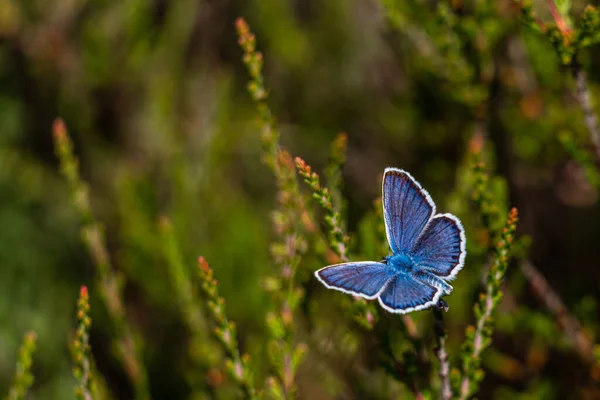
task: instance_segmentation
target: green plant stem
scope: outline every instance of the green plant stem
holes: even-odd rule
[[[571,158],[583,168],[586,178],[591,185],[597,188],[600,188],[600,170],[597,165],[595,160],[594,154],[591,154],[587,149],[580,145],[570,132],[564,131],[559,136],[559,140]]]
[[[320,182],[320,178],[302,158],[296,157],[295,161],[296,167],[299,173],[312,190],[312,196],[321,207],[325,213],[324,220],[327,229],[330,247],[339,259],[339,262],[348,262],[348,248],[349,238],[343,229],[340,211],[335,208],[334,202],[329,189],[322,186]],[[368,329],[372,329],[377,319],[377,313],[373,306],[361,298],[355,297],[353,313],[356,317],[357,322]]]
[[[35,353],[37,336],[35,332],[30,331],[25,334],[22,346],[19,350],[16,373],[13,384],[10,389],[7,400],[24,400],[27,394],[34,381],[34,378],[31,372],[31,368],[33,360],[33,353]]]
[[[297,156],[295,160],[297,171],[303,177],[305,181],[313,190],[313,197],[325,212],[324,222],[328,229],[330,245],[333,250],[343,263],[348,261],[347,251],[349,239],[343,230],[340,212],[334,208],[333,200],[329,189],[321,186],[319,177],[304,160]]]
[[[489,187],[489,176],[485,169],[485,163],[482,161],[481,152],[474,152],[473,155],[473,168],[475,180],[473,191],[473,201],[475,202],[484,227],[488,231],[490,238],[494,236],[494,228],[496,223],[500,218],[500,211],[498,206]]]
[[[218,292],[218,283],[214,277],[214,274],[207,261],[202,257],[198,258],[199,271],[199,275],[203,292],[208,301],[208,310],[212,318],[215,322],[217,326],[214,331],[216,336],[229,356],[226,363],[227,370],[232,378],[240,385],[247,399],[258,399],[254,385],[248,355],[240,355],[235,324],[227,319],[225,308],[225,302]]]
[[[208,372],[218,361],[214,349],[214,342],[210,339],[203,310],[194,297],[193,280],[190,274],[191,270],[185,265],[171,221],[166,217],[161,217],[158,224],[161,237],[162,248],[172,284],[173,293],[181,315],[189,330],[191,343],[189,355],[193,364],[194,376],[206,376]],[[207,389],[204,383],[197,384],[197,379],[191,381],[193,392],[199,392]]]
[[[584,114],[584,119],[587,127],[591,142],[594,148],[596,160],[600,160],[600,130],[597,116],[594,110],[591,97],[586,74],[581,65],[575,60],[573,66],[573,74],[576,81],[576,87],[575,94],[577,99]]]
[[[331,196],[334,206],[338,210],[340,215],[344,215],[344,201],[342,193],[343,185],[342,172],[342,168],[346,161],[347,143],[347,134],[342,132],[337,135],[332,144],[331,147],[330,159],[327,167],[325,170],[325,175],[328,185],[331,190]]]
[[[256,50],[256,40],[244,18],[238,18],[236,22],[238,41],[244,53],[243,60],[250,76],[248,89],[255,103],[259,116],[259,124],[263,149],[263,160],[274,174],[278,190],[279,209],[274,213],[275,232],[283,239],[271,247],[274,257],[280,268],[280,277],[287,293],[284,297],[273,295],[274,299],[278,304],[278,315],[269,314],[267,323],[273,340],[269,343],[271,361],[277,372],[279,381],[267,380],[268,391],[275,397],[293,398],[295,390],[295,372],[304,352],[305,346],[301,344],[295,347],[293,343],[295,327],[294,322],[294,312],[302,296],[302,291],[295,289],[295,275],[306,245],[301,233],[301,226],[306,225],[303,220],[309,219],[298,186],[296,172],[290,154],[279,145],[279,135],[273,115],[267,103],[268,95],[262,74],[263,58],[262,54]],[[283,327],[283,332],[273,330],[275,326]]]
[[[483,378],[483,372],[480,368],[481,360],[481,354],[490,344],[493,331],[492,314],[502,298],[502,293],[500,289],[509,262],[511,246],[514,239],[518,217],[517,209],[513,208],[510,212],[505,226],[496,247],[496,254],[495,259],[487,274],[486,292],[481,294],[479,300],[475,305],[474,309],[477,320],[475,327],[469,326],[467,330],[463,353],[463,374],[460,386],[459,400],[465,400],[476,391],[479,383]]]
[[[567,23],[560,13],[554,1],[555,0],[546,0],[546,4],[547,4],[550,12],[558,28],[562,34],[570,34],[571,30]]]
[[[139,335],[132,325],[127,321],[122,296],[122,278],[113,271],[105,241],[104,228],[94,217],[89,194],[89,188],[79,175],[79,163],[73,152],[73,144],[68,134],[66,126],[61,119],[57,119],[54,123],[53,127],[55,150],[60,162],[60,170],[70,186],[74,204],[78,211],[82,222],[81,235],[96,266],[97,272],[97,283],[99,290],[116,330],[115,348],[117,349],[117,355],[124,366],[126,372],[134,387],[136,398],[140,400],[150,400],[147,373],[141,360]]]
[[[79,294],[77,316],[78,326],[75,339],[73,352],[74,364],[74,375],[78,382],[75,393],[78,400],[93,400],[92,387],[92,365],[89,340],[91,324],[91,320],[89,316],[90,308],[88,290],[86,286],[82,286]]]
[[[549,38],[563,64],[570,67],[576,83],[576,87],[574,93],[583,112],[590,139],[593,146],[596,160],[600,160],[600,126],[597,115],[594,110],[586,74],[577,58],[581,49],[596,43],[600,40],[600,36],[597,32],[600,25],[599,11],[593,6],[589,6],[584,10],[580,24],[574,30],[570,25],[568,18],[561,14],[554,0],[545,0],[556,26],[547,26],[541,22],[538,22],[539,30]],[[535,27],[532,21],[539,21],[533,14],[531,4],[516,0],[522,11],[522,20],[531,27]]]
[[[445,400],[450,400],[452,397],[452,391],[450,383],[450,366],[449,357],[446,348],[446,339],[447,339],[444,320],[443,311],[438,309],[434,309],[434,318],[435,316],[434,328],[437,344],[435,351],[436,356],[440,363],[439,375],[441,382],[441,388],[440,399]]]

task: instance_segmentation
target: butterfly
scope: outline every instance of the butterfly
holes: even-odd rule
[[[447,305],[440,297],[451,293],[453,287],[447,282],[454,279],[464,265],[466,254],[466,239],[463,226],[458,218],[451,214],[436,214],[436,206],[427,191],[406,171],[394,168],[386,168],[383,177],[382,190],[384,218],[388,242],[392,252],[392,256],[387,256],[380,262],[367,261],[342,263],[325,267],[315,272],[316,277],[328,288],[372,300],[377,298],[382,307],[389,312],[403,314],[432,307],[447,309]]]

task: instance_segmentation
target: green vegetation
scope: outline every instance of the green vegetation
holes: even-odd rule
[[[599,314],[600,162],[600,11],[585,1],[439,1],[363,0],[290,2],[253,0],[247,2],[139,1],[42,2],[6,0],[0,3],[0,127],[0,317],[0,392],[9,399],[338,399],[600,398]],[[381,259],[388,254],[380,195],[382,171],[389,165],[409,170],[433,196],[440,211],[456,214],[465,226],[468,256],[447,300],[450,309],[391,315],[372,302],[327,290],[313,277],[315,269],[347,260]]]

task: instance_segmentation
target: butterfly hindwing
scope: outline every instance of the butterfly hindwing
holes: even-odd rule
[[[435,205],[430,196],[410,174],[402,170],[391,168],[386,168],[383,179],[383,210],[388,240],[391,248],[395,254],[407,254],[414,246],[426,225],[435,213]]]
[[[389,312],[402,314],[431,307],[437,304],[443,292],[442,290],[434,287],[428,283],[416,279],[411,275],[407,273],[399,273],[393,277],[385,288],[380,294],[379,299],[380,304]]]
[[[451,279],[455,277],[459,270],[463,267],[466,254],[465,244],[466,240],[463,227],[459,220],[454,215],[448,214],[442,214],[433,217],[423,233],[418,240],[413,250],[413,260],[419,267],[441,278],[447,279]]]
[[[316,271],[315,275],[326,287],[369,299],[374,299],[396,273],[391,267],[385,264],[376,262],[352,262],[329,266]]]

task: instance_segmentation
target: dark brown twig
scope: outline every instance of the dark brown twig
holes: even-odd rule
[[[437,341],[437,346],[434,351],[440,363],[440,368],[439,373],[442,385],[441,388],[440,398],[443,400],[450,400],[452,397],[452,392],[450,382],[450,366],[448,354],[446,350],[446,335],[443,314],[443,310],[439,309],[434,309],[434,314],[435,318],[434,329]]]
[[[591,96],[587,81],[587,77],[585,72],[581,66],[577,61],[574,61],[573,70],[573,74],[576,81],[576,89],[575,94],[584,114],[585,122],[589,132],[590,138],[595,150],[596,158],[600,161],[600,130],[597,116],[593,108]]]
[[[593,362],[593,349],[594,345],[590,338],[585,333],[576,317],[569,312],[559,296],[550,285],[538,269],[530,261],[524,261],[520,263],[520,269],[523,274],[528,280],[535,295],[539,300],[543,302],[550,312],[556,316],[559,325],[564,331],[567,337],[574,347],[581,358],[588,362]]]

